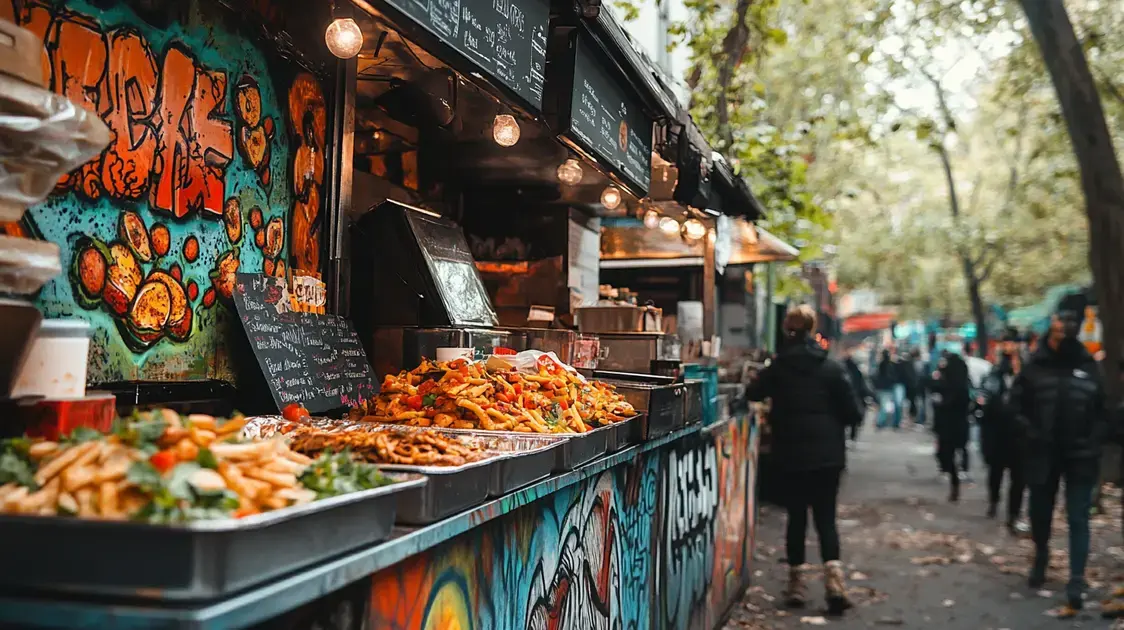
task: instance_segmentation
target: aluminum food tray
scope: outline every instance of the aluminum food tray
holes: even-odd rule
[[[565,437],[545,436],[523,433],[448,429],[402,425],[309,419],[300,424],[331,433],[356,431],[371,432],[399,432],[412,433],[428,431],[489,451],[489,458],[459,466],[420,466],[397,464],[378,464],[383,470],[424,474],[430,478],[429,484],[417,491],[402,494],[398,504],[398,522],[409,525],[422,525],[432,523],[479,504],[488,498],[501,496],[549,475],[553,469],[557,452],[566,442]],[[254,418],[247,426],[250,433],[260,437],[272,435],[290,423],[281,418]]]
[[[643,412],[642,418],[632,423],[631,440],[638,442],[643,442],[661,437],[686,426],[683,399],[685,388],[684,384],[657,384],[623,380],[614,380],[602,379],[606,382],[613,385],[637,411]]]
[[[7,591],[25,591],[186,601],[216,599],[387,539],[393,524],[398,495],[422,489],[427,480],[417,475],[393,475],[398,483],[242,518],[169,525],[42,516],[0,516],[0,556],[9,570],[0,572],[0,587]]]

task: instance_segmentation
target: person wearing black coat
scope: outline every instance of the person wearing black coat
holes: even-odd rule
[[[853,356],[854,348],[845,349],[845,354],[842,364],[857,401],[861,413],[865,412],[866,408],[873,403],[875,396],[874,392],[869,386],[865,377]],[[858,431],[866,417],[850,427],[850,440],[857,441]]]
[[[785,347],[746,392],[751,401],[772,400],[769,418],[772,440],[772,454],[786,483],[787,505],[786,551],[790,572],[784,599],[789,606],[798,607],[806,603],[801,567],[805,562],[805,540],[809,508],[820,540],[820,550],[824,565],[825,587],[829,611],[837,615],[851,606],[846,594],[836,519],[836,508],[841,475],[846,463],[845,430],[861,421],[862,415],[843,367],[828,358],[825,350],[811,342],[810,336],[815,329],[816,314],[806,305],[789,312],[784,321]]]
[[[985,380],[982,389],[981,443],[983,456],[988,468],[988,518],[996,518],[1004,475],[1010,478],[1006,506],[1008,531],[1017,535],[1017,522],[1020,515],[1026,488],[1023,435],[1018,425],[1011,399],[1011,391],[1015,380],[1022,369],[1023,359],[1019,350],[1017,331],[1008,331],[1002,343],[999,363]]]
[[[1028,582],[1033,589],[1044,585],[1049,558],[1048,546],[1055,503],[1061,480],[1065,479],[1065,503],[1069,532],[1070,571],[1066,591],[1069,606],[1076,610],[1082,607],[1085,584],[1084,577],[1090,542],[1089,517],[1094,487],[1098,480],[1101,443],[1108,437],[1109,421],[1099,367],[1077,337],[1084,309],[1082,304],[1071,304],[1068,295],[1052,320],[1049,333],[1037,352],[1014,381],[1011,396],[1017,419],[1027,439],[1027,479],[1030,489],[1030,518],[1035,557]]]
[[[958,451],[965,449],[969,439],[970,382],[967,365],[961,357],[954,353],[947,353],[940,361],[937,372],[932,376],[929,386],[934,395],[934,429],[937,439],[937,456],[942,473],[948,473],[950,480],[950,502],[959,501],[960,486],[959,473],[956,464],[956,455]]]

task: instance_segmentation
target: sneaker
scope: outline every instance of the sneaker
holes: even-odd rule
[[[1046,583],[1046,572],[1049,555],[1047,550],[1039,553],[1036,553],[1028,579],[1028,586],[1033,589],[1039,589]]]
[[[1066,590],[1067,606],[1075,610],[1080,610],[1083,608],[1085,587],[1085,583],[1083,579],[1072,579],[1067,583]]]

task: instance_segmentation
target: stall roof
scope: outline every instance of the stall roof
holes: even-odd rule
[[[634,43],[631,38],[612,16],[611,11],[599,6],[595,20],[589,20],[593,33],[611,53],[620,53],[622,62],[620,67],[629,78],[646,88],[646,95],[656,107],[656,112],[665,119],[674,120],[679,109],[679,105],[670,88],[664,85],[659,68]]]
[[[798,249],[762,228],[740,219],[736,224],[739,228],[737,232],[737,243],[729,263],[733,265],[780,261],[789,261],[796,260],[800,253]],[[752,230],[753,236],[748,236]],[[748,231],[745,226],[749,227]]]

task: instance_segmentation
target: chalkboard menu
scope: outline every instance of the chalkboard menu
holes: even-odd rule
[[[279,410],[291,403],[301,404],[313,415],[356,405],[377,393],[374,375],[361,343],[349,321],[339,316],[296,312],[290,310],[290,300],[284,280],[258,274],[238,273],[234,298],[237,315]]]
[[[485,72],[499,81],[539,110],[542,106],[547,38],[550,9],[549,0],[389,0],[391,5],[401,10]]]
[[[653,121],[643,111],[639,98],[626,83],[615,76],[596,53],[593,42],[580,35],[575,43],[574,75],[570,101],[569,136],[607,164],[634,189],[638,196],[645,196],[649,190],[651,174],[651,144]]]

